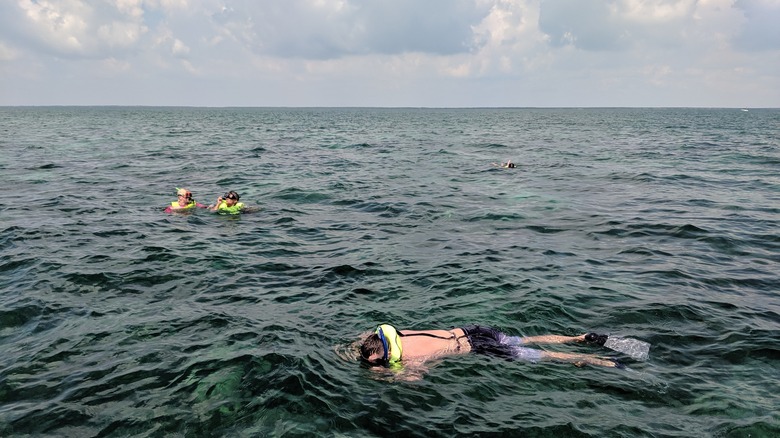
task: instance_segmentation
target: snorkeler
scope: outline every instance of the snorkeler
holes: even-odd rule
[[[177,188],[177,201],[173,201],[170,205],[165,208],[164,212],[169,213],[176,211],[183,211],[191,209],[196,207],[201,208],[205,208],[208,207],[195,201],[191,192],[185,188]]]
[[[239,214],[244,208],[246,204],[239,202],[240,197],[238,193],[234,191],[230,191],[218,198],[215,204],[208,206],[209,210],[220,213],[231,214]]]
[[[592,333],[574,336],[547,335],[528,337],[510,336],[490,327],[473,325],[447,330],[397,330],[389,324],[381,324],[374,332],[365,338],[359,348],[361,359],[371,366],[393,367],[402,364],[419,365],[426,361],[447,356],[474,353],[533,362],[542,361],[555,361],[571,363],[580,366],[587,364],[615,368],[623,368],[621,364],[614,360],[588,354],[553,352],[525,347],[529,344],[558,344],[576,342],[587,342],[603,346],[608,336]]]
[[[509,160],[508,159],[506,163],[492,163],[494,166],[502,168],[516,168],[516,165]]]

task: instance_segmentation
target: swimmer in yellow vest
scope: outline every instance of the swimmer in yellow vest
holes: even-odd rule
[[[196,207],[201,208],[206,208],[206,206],[195,201],[192,194],[188,189],[184,188],[177,188],[177,201],[173,201],[170,205],[166,207],[164,211],[167,213],[178,211],[179,212],[189,210]]]
[[[588,354],[556,352],[526,347],[530,344],[556,344],[582,342],[603,345],[603,339],[607,336],[593,333],[576,336],[547,335],[527,337],[509,336],[491,327],[472,325],[446,330],[398,330],[388,324],[381,324],[372,333],[365,338],[359,348],[362,361],[372,367],[379,366],[398,369],[402,364],[420,367],[424,362],[442,357],[472,353],[483,354],[515,360],[568,362],[580,366],[587,364],[606,367],[623,368],[622,364],[612,359]]]
[[[238,193],[234,191],[230,191],[217,199],[216,203],[208,207],[212,211],[227,214],[239,214],[244,208],[246,204],[239,202],[240,197]]]

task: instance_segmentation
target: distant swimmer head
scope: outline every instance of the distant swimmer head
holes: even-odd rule
[[[187,199],[192,199],[192,193],[188,190],[184,188],[177,188],[177,197],[181,197]]]

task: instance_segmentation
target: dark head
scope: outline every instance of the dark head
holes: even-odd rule
[[[377,333],[373,333],[365,338],[360,347],[360,356],[363,361],[371,365],[380,365],[384,366],[387,362],[385,350],[385,346]]]
[[[223,200],[233,200],[237,202],[239,201],[240,197],[238,193],[234,191],[229,191],[222,196]]]

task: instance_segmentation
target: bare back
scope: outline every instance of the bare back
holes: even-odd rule
[[[450,330],[423,330],[419,331],[411,330],[400,330],[403,350],[402,357],[402,361],[412,361],[427,360],[452,355],[465,354],[471,351],[470,344],[465,336],[465,332],[461,328],[457,328]]]

